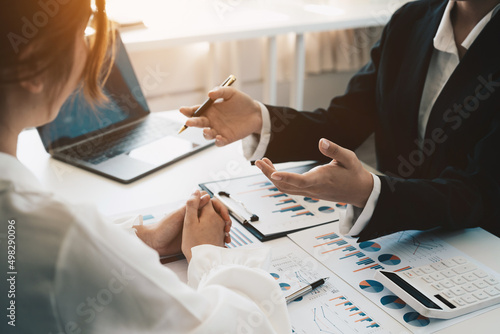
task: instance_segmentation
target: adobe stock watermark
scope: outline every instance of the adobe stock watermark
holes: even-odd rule
[[[50,19],[55,17],[60,12],[60,6],[68,3],[73,0],[39,0],[38,3],[40,10],[35,12],[30,18],[23,16],[21,19],[22,22],[21,35],[11,32],[7,33],[7,37],[16,54],[20,51],[19,47],[22,45],[27,45],[29,41],[36,37],[41,29],[47,25]]]
[[[464,120],[468,119],[480,106],[480,104],[488,99],[500,88],[500,81],[494,81],[491,73],[487,78],[480,76],[476,77],[479,83],[476,87],[473,95],[466,96],[461,103],[454,103],[452,108],[447,109],[443,114],[443,120],[453,131],[457,131],[463,124]],[[398,156],[399,163],[397,171],[398,175],[390,172],[386,172],[387,175],[397,178],[401,177],[408,178],[415,173],[417,167],[422,166],[427,158],[429,158],[435,151],[438,145],[447,141],[449,137],[445,132],[443,128],[435,128],[430,134],[430,138],[425,138],[421,147],[418,138],[414,142],[417,148],[411,152],[406,158],[401,155]],[[394,185],[399,181],[395,180],[389,180],[391,191],[395,191]]]
[[[224,19],[226,14],[235,10],[243,1],[244,0],[216,0],[212,2],[212,5],[216,13],[220,20]]]
[[[125,289],[136,277],[136,276],[131,273],[124,266],[119,273],[115,268],[111,270],[112,277],[108,281],[107,286],[101,289],[93,296],[85,298],[86,300],[77,305],[75,312],[80,320],[78,324],[76,321],[70,321],[66,322],[63,329],[64,333],[55,333],[49,332],[49,334],[69,334],[67,333],[79,334],[84,332],[80,325],[81,324],[90,324],[96,319],[99,313],[104,311],[108,305],[110,305],[114,300],[116,295],[121,294]]]

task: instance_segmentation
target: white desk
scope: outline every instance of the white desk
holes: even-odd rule
[[[18,157],[44,184],[70,201],[79,202],[93,202],[106,216],[187,198],[199,183],[217,179],[234,177],[258,173],[258,169],[251,166],[240,154],[240,144],[236,143],[223,148],[212,147],[195,155],[174,164],[129,185],[123,185],[50,158],[43,147],[36,131],[28,129],[19,136]],[[498,256],[500,252],[500,239],[478,228],[461,231],[438,234],[442,239],[500,273],[500,263]],[[498,327],[498,319],[500,319],[500,308],[489,312],[441,331],[440,333],[491,333]]]
[[[276,36],[291,33],[295,35],[295,55],[294,76],[292,81],[290,106],[302,110],[305,72],[305,45],[304,34],[310,32],[340,30],[385,25],[396,10],[410,0],[332,0],[314,1],[296,0],[246,1],[239,0],[225,1],[184,2],[172,6],[161,0],[151,0],[144,3],[142,10],[146,13],[148,27],[135,30],[126,30],[121,34],[129,52],[140,51],[204,42],[210,42],[211,62],[208,68],[207,90],[217,85],[215,74],[217,67],[216,50],[216,42],[261,38],[267,38],[267,58],[263,102],[276,105],[277,93],[277,47]],[[234,73],[237,77],[240,66],[236,48],[231,49],[231,61]]]

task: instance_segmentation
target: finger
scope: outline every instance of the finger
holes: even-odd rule
[[[230,143],[228,139],[220,135],[217,135],[215,138],[215,143],[217,147],[222,147],[228,145]]]
[[[198,221],[198,213],[200,201],[200,194],[199,190],[196,190],[192,195],[187,202],[186,206],[185,223],[193,223]]]
[[[357,159],[355,154],[351,151],[340,146],[324,138],[319,141],[319,148],[322,154],[330,158],[335,160],[342,165],[347,168],[351,168]]]
[[[232,98],[236,92],[236,89],[231,87],[215,87],[215,88],[211,90],[208,94],[209,97],[213,100],[221,99],[228,100]]]
[[[225,242],[226,244],[230,244],[231,242],[231,237],[229,233],[226,233],[225,238]]]
[[[208,128],[210,127],[210,122],[208,118],[203,116],[201,117],[193,117],[186,120],[185,124],[189,127]]]
[[[215,210],[222,218],[226,223],[226,225],[231,223],[231,221],[228,209],[227,208],[220,200],[216,199],[212,199],[212,204]]]
[[[255,163],[256,166],[265,174],[267,178],[271,179],[271,176],[275,171],[276,173],[276,169],[272,167],[268,164],[261,160],[257,160]]]
[[[313,184],[313,180],[311,180],[309,176],[304,174],[291,173],[287,172],[273,172],[270,177],[272,180],[279,181],[283,187],[305,188],[309,187]]]
[[[210,196],[209,195],[205,193],[203,196],[203,193],[200,199],[199,208],[199,209],[203,208],[206,204],[207,205],[210,200]]]
[[[194,113],[200,106],[201,105],[195,105],[197,106],[192,106],[190,107],[184,106],[179,109],[180,112],[184,115],[188,117],[191,117]]]
[[[263,161],[271,167],[275,169],[276,169],[271,160],[265,157],[261,160]]]
[[[215,139],[217,135],[217,131],[213,129],[209,128],[204,128],[203,131],[203,135],[206,140],[211,140]]]

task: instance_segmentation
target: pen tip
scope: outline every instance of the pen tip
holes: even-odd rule
[[[326,281],[330,278],[328,277],[322,279],[325,281]]]
[[[187,129],[187,127],[185,124],[178,132],[178,134],[182,133],[183,131]]]

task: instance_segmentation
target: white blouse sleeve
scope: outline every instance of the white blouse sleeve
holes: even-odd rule
[[[128,216],[115,219],[113,222],[113,224],[124,230],[126,232],[132,234],[136,234],[137,230],[133,227],[136,226],[142,226],[143,224],[143,219],[142,215],[131,215],[133,216]]]
[[[85,333],[229,333],[243,332],[266,333],[290,333],[291,329],[286,306],[281,290],[272,277],[260,268],[266,260],[266,251],[261,249],[243,250],[231,250],[205,245],[193,248],[193,256],[188,271],[190,286],[185,284],[169,269],[161,265],[157,253],[134,236],[111,224],[104,223],[98,214],[87,209],[74,214],[78,221],[65,237],[57,264],[55,283],[55,308],[59,316],[61,329],[68,328],[80,329]]]

